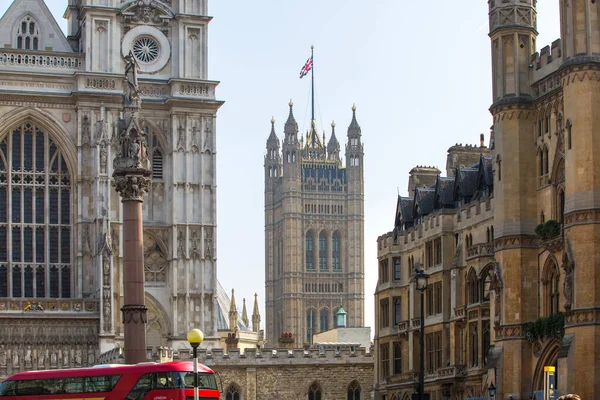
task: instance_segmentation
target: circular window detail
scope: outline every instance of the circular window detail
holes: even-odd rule
[[[138,37],[134,42],[132,51],[135,57],[141,62],[147,63],[155,61],[159,55],[159,45],[152,37]]]
[[[139,63],[139,68],[141,73],[153,74],[158,72],[166,66],[171,56],[171,47],[168,39],[162,32],[155,28],[150,26],[145,25],[143,26],[138,26],[128,31],[124,36],[122,42],[122,54],[124,58],[131,51]]]

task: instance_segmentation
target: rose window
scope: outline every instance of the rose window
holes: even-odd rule
[[[150,37],[145,36],[136,39],[133,44],[133,53],[136,58],[141,62],[148,63],[154,61],[158,58],[159,54],[159,46],[156,40]]]

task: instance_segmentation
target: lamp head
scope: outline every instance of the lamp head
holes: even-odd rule
[[[496,394],[496,388],[493,383],[491,383],[488,389],[489,395],[490,397],[494,397]]]
[[[187,335],[187,339],[191,346],[195,348],[198,347],[203,340],[204,336],[203,332],[199,329],[194,329],[190,330]]]
[[[415,273],[416,288],[422,292],[427,289],[429,275],[427,274],[422,270],[416,270]]]

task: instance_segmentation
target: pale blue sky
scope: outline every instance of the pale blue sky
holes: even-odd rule
[[[218,278],[228,292],[234,286],[240,310],[243,296],[248,299],[251,313],[253,293],[258,292],[264,325],[264,187],[263,159],[271,116],[275,116],[277,133],[281,138],[290,98],[295,102],[295,115],[301,129],[306,130],[310,116],[309,97],[310,79],[298,79],[299,70],[310,54],[310,46],[315,45],[316,117],[319,130],[325,129],[329,137],[331,120],[335,120],[338,139],[343,140],[351,117],[351,105],[356,102],[358,122],[361,126],[365,148],[365,324],[373,327],[373,295],[377,278],[376,238],[392,229],[398,187],[401,194],[406,195],[408,172],[416,164],[437,166],[444,172],[447,148],[456,143],[477,144],[481,132],[489,139],[491,92],[490,47],[488,33],[487,0],[450,1],[446,0],[401,1],[317,0],[292,1],[272,0],[209,0],[209,14],[214,17],[209,30],[209,79],[221,81],[216,97],[226,101],[217,117],[218,176]],[[558,1],[538,1],[538,49],[559,37]],[[63,29],[67,24],[62,18],[68,0],[45,0]],[[0,14],[4,13],[11,1],[0,0]]]

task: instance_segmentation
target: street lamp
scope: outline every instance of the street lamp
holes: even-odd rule
[[[193,349],[193,358],[194,380],[194,400],[199,400],[198,388],[199,384],[198,379],[198,360],[197,349],[200,344],[204,339],[204,335],[202,331],[198,329],[191,329],[187,335],[187,339]]]
[[[496,391],[496,387],[494,386],[493,381],[488,388],[489,396],[490,400],[495,400]]]
[[[420,330],[420,359],[419,382],[419,400],[425,400],[424,389],[424,292],[427,288],[429,275],[422,270],[416,269],[415,272],[414,279],[416,283],[416,289],[421,292],[421,299],[420,322],[421,329]]]

